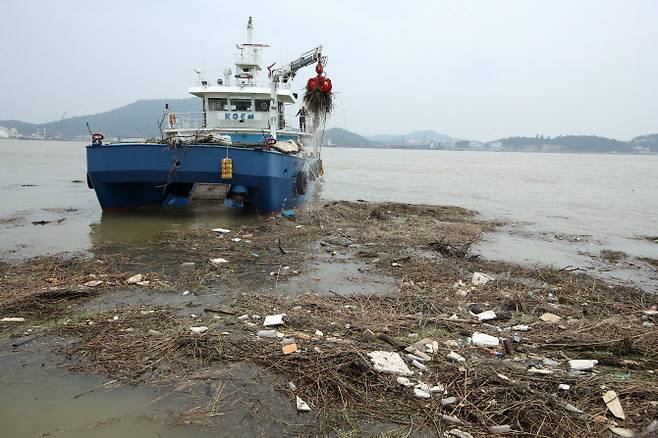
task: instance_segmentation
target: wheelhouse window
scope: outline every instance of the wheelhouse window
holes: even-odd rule
[[[270,101],[269,99],[255,99],[255,103],[256,111],[259,112],[265,112],[269,111]]]
[[[251,99],[231,99],[231,102],[232,110],[237,111],[251,111],[252,109],[252,104]]]
[[[228,100],[224,98],[208,98],[208,106],[210,111],[227,111],[228,109]]]

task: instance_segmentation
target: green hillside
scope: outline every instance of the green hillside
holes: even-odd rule
[[[26,137],[38,131],[45,129],[48,136],[53,136],[59,128],[62,138],[69,139],[89,136],[85,123],[88,122],[94,131],[103,133],[108,138],[152,137],[159,136],[158,123],[162,116],[166,103],[169,103],[170,109],[176,112],[201,112],[201,104],[199,98],[189,98],[187,99],[171,99],[141,100],[107,112],[91,115],[69,118],[62,121],[54,121],[42,124],[34,124],[11,120],[0,120],[0,125],[9,128],[15,128]]]

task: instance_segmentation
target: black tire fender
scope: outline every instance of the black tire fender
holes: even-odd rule
[[[295,190],[297,194],[302,195],[306,194],[306,193],[308,186],[308,177],[305,171],[300,171],[296,174],[295,183]]]

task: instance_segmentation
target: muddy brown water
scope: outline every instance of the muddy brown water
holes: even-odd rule
[[[635,156],[339,149],[324,149],[325,177],[319,196],[320,200],[345,199],[387,200],[417,203],[457,205],[478,210],[484,217],[503,219],[509,223],[498,232],[487,236],[475,249],[486,258],[527,263],[538,263],[577,267],[620,282],[626,282],[658,292],[658,274],[639,263],[637,257],[658,258],[658,244],[638,237],[658,235],[658,156]],[[185,228],[226,227],[258,220],[207,202],[196,203],[186,208],[146,208],[119,214],[101,214],[93,191],[85,186],[84,144],[71,142],[25,141],[0,141],[3,160],[0,184],[0,258],[23,259],[37,255],[90,250],[94,243],[113,242],[148,249],[146,241],[157,232]],[[193,437],[218,436],[218,431],[196,426],[173,426],[171,419],[186,410],[185,398],[154,403],[162,394],[152,387],[106,387],[75,399],[75,395],[94,389],[109,379],[66,372],[64,359],[48,352],[52,342],[38,340],[14,350],[8,341],[0,345],[0,420],[4,436],[130,436]],[[245,396],[232,400],[239,406],[226,411],[219,436],[261,436],[265,430],[283,423],[263,422],[263,418],[283,419],[290,425],[309,421],[296,415],[288,399],[272,389],[271,376],[260,376],[261,370],[238,366],[221,378],[226,382],[243,382],[232,389]],[[392,279],[377,276],[353,281],[362,266],[356,261],[320,260],[299,276],[278,285],[277,293],[386,293],[395,289]],[[90,303],[90,311],[111,307],[119,301],[128,304],[166,303],[181,306],[186,302],[178,296],[135,295],[126,292]],[[597,257],[602,249],[623,251],[630,256],[614,264],[604,263]],[[268,409],[255,416],[247,415],[253,407],[239,404],[245,398]],[[195,305],[203,305],[206,298],[200,293]],[[153,253],[153,264],[162,262],[158,253]],[[33,220],[52,222],[33,226]]]

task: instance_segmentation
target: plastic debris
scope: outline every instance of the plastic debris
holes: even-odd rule
[[[187,296],[191,293],[187,290],[183,292],[182,295],[183,296]]]
[[[465,362],[466,360],[464,357],[455,352],[453,352],[451,351],[447,356],[448,359],[458,362]]]
[[[136,283],[139,286],[148,286],[150,283],[150,281],[146,280],[142,281],[140,281]]]
[[[456,314],[452,314],[448,319],[448,320],[453,321],[457,320],[459,319],[457,315]]]
[[[296,386],[293,382],[289,381],[288,384],[289,389],[293,391],[296,391],[297,387]]]
[[[95,287],[103,283],[103,281],[101,280],[93,280],[83,283],[83,286],[91,287]]]
[[[302,412],[306,412],[311,411],[311,409],[309,405],[302,399],[298,396],[296,396],[296,406],[298,411]]]
[[[288,316],[285,314],[277,314],[273,315],[268,315],[265,317],[263,325],[266,326],[275,326],[284,324],[283,317]]]
[[[516,326],[512,326],[511,329],[517,331],[524,331],[522,332],[528,331],[530,327],[527,325],[514,325]]]
[[[486,334],[478,332],[473,332],[471,339],[473,344],[477,346],[491,347],[495,347],[499,345],[500,341],[498,337],[493,336]]]
[[[613,415],[618,418],[624,420],[626,419],[625,414],[621,405],[620,401],[616,392],[612,390],[605,392],[602,397],[608,408]]]
[[[0,322],[24,322],[26,318],[22,317],[2,317],[4,318],[0,319]]]
[[[607,428],[616,435],[625,438],[634,438],[638,436],[635,431],[634,431],[630,429],[620,427],[612,425],[611,425]]]
[[[320,337],[324,336],[324,333],[322,331],[318,330],[317,329],[314,333],[315,335]]]
[[[457,403],[458,401],[457,397],[452,396],[452,397],[445,398],[441,400],[441,405],[444,406],[448,406]]]
[[[451,430],[446,432],[445,431],[443,436],[446,437],[469,438],[473,438],[472,434],[462,431],[458,429],[453,429]]]
[[[230,233],[230,231],[229,229],[219,228],[213,228],[212,231],[223,234]]]
[[[191,331],[196,334],[200,334],[205,332],[208,331],[209,328],[206,326],[194,326],[190,327],[190,331]]]
[[[296,217],[296,212],[293,210],[287,209],[289,210],[282,210],[281,213],[282,216],[287,218],[292,219]]]
[[[298,348],[296,343],[289,343],[291,344],[287,344],[282,347],[282,352],[284,355],[288,355],[290,354],[298,351]]]
[[[460,421],[457,417],[444,414],[443,416],[442,414],[442,420],[448,423],[454,424],[458,424],[461,423],[461,419]]]
[[[407,376],[413,375],[413,372],[408,367],[398,353],[385,351],[374,351],[368,354],[375,370],[379,372]]]
[[[570,390],[570,385],[566,384],[559,384],[558,387],[559,390],[567,391]]]
[[[242,239],[237,237],[230,240],[234,241],[233,242],[237,243],[241,241]]]
[[[564,406],[567,411],[578,414],[583,414],[584,412],[573,405],[572,405],[569,403],[565,403]]]
[[[129,284],[136,284],[144,279],[142,274],[137,274],[128,278],[126,281]]]
[[[243,321],[249,319],[249,315],[248,314],[244,314],[242,315],[237,317],[238,320]]]
[[[560,363],[556,361],[548,358],[544,358],[542,361],[542,365],[549,367],[557,367],[559,364]]]
[[[559,322],[562,318],[559,316],[549,312],[546,312],[540,316],[540,319],[545,322],[551,323],[555,323]]]
[[[410,353],[406,353],[408,354],[405,354],[406,359],[410,361],[411,362],[415,360],[418,361],[422,362],[424,361],[421,357],[414,355]]]
[[[535,374],[547,375],[553,373],[553,371],[546,369],[540,369],[533,367],[532,367],[528,369],[528,373]]]
[[[228,260],[225,259],[220,257],[221,258],[216,258],[210,259],[210,263],[214,265],[219,265],[228,263]]]
[[[494,433],[510,433],[512,429],[511,430],[511,426],[507,425],[499,425],[495,426],[492,426],[488,428],[489,432]]]
[[[427,370],[427,367],[422,363],[417,360],[413,360],[411,364],[415,367],[423,371]]]
[[[488,310],[475,315],[479,321],[495,320],[497,317],[496,313],[492,310]]]
[[[571,369],[577,371],[581,371],[588,370],[594,368],[595,365],[598,364],[598,360],[586,360],[578,359],[576,360],[571,360],[569,361],[569,365]]]
[[[437,384],[437,385],[430,387],[429,390],[430,393],[435,393],[439,392],[443,393],[445,390],[444,386],[442,384],[438,383]]]
[[[420,388],[414,388],[414,395],[419,398],[423,398],[426,399],[431,397],[431,395],[427,392],[423,390]]]
[[[477,286],[486,284],[487,283],[493,280],[494,280],[494,278],[484,273],[476,272],[474,272],[471,280],[472,284]]]
[[[406,387],[414,386],[414,384],[406,377],[399,376],[396,380],[398,384],[399,384]]]
[[[278,332],[275,330],[261,330],[256,333],[257,338],[258,337],[263,337],[272,338],[277,337]]]

